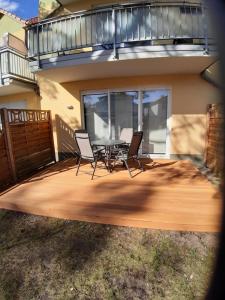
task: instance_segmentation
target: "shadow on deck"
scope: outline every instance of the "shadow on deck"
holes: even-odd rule
[[[111,175],[101,166],[97,169],[95,179],[91,181],[91,165],[82,165],[79,176],[75,177],[75,160],[70,159],[54,165],[0,195],[0,207],[6,209],[25,212],[40,215],[75,220],[109,224],[149,228],[159,229],[214,232],[219,231],[222,205],[219,193],[190,161],[158,160],[143,160],[145,167],[144,174],[135,168],[132,173],[134,177],[130,180],[128,172],[123,167],[117,166]]]

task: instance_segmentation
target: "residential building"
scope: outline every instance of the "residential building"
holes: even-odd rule
[[[202,75],[217,59],[217,53],[209,23],[207,7],[200,1],[166,1],[90,0],[84,1],[76,0],[40,0],[40,21],[27,27],[28,54],[31,68],[38,78],[41,101],[41,109],[51,109],[53,118],[56,148],[60,156],[73,151],[73,130],[80,127],[88,129],[92,139],[103,138],[118,138],[123,128],[131,128],[144,131],[144,140],[142,146],[142,154],[147,155],[173,158],[187,156],[200,158],[204,155],[207,127],[207,106],[220,101],[216,87],[204,79]]]
[[[31,108],[36,109],[40,108],[38,92],[38,87],[36,83],[35,75],[30,71],[29,64],[27,57],[27,49],[25,43],[25,21],[15,15],[0,8],[0,108],[4,107],[9,108]]]

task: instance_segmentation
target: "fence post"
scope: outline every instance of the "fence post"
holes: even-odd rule
[[[2,111],[2,123],[3,129],[5,133],[5,138],[7,153],[10,164],[11,169],[12,173],[13,180],[16,184],[17,180],[17,175],[16,170],[15,161],[13,153],[13,149],[11,137],[10,133],[9,122],[8,118],[7,109],[3,108]]]

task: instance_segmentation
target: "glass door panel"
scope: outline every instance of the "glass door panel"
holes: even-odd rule
[[[83,97],[84,103],[85,129],[86,128],[90,136],[91,141],[92,140],[104,138],[109,138],[110,136],[109,124],[108,101],[108,94],[106,93],[101,93],[103,94],[98,94],[86,95]]]
[[[143,134],[142,153],[145,154],[166,154],[167,125],[167,114],[168,90],[153,90],[151,91],[144,91],[142,94],[142,124],[143,130],[144,136]]]
[[[110,104],[111,126],[111,137],[116,139],[120,139],[121,133],[123,129],[128,129],[127,132],[130,130],[136,131],[138,128],[138,92],[134,91],[128,92],[114,92],[110,93]]]

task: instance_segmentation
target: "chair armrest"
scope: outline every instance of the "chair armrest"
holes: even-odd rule
[[[93,148],[94,153],[99,153],[105,150],[105,148],[95,149]]]

